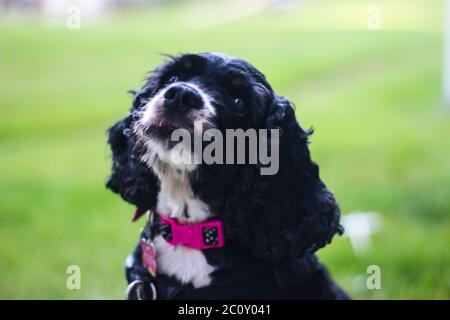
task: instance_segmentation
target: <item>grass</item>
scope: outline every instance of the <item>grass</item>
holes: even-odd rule
[[[382,230],[373,236],[371,248],[356,256],[347,238],[336,238],[333,244],[320,251],[320,257],[340,284],[356,298],[393,299],[450,298],[450,218],[450,116],[440,101],[442,1],[378,1],[383,15],[382,31],[370,31],[365,28],[368,1],[311,1],[288,12],[261,12],[221,23],[214,23],[215,4],[199,2],[160,7],[148,12],[123,14],[74,30],[46,25],[38,21],[0,26],[0,298],[63,299],[122,299],[124,284],[122,264],[135,242],[141,224],[130,224],[132,208],[104,188],[110,165],[105,130],[127,111],[131,101],[125,90],[139,87],[144,74],[162,60],[160,52],[221,51],[247,59],[264,72],[278,93],[289,97],[296,104],[298,119],[304,127],[314,126],[316,130],[311,147],[314,159],[320,164],[322,177],[336,195],[345,214],[354,210],[379,211],[383,219]],[[66,290],[66,268],[74,263],[82,269],[82,290]],[[368,290],[365,285],[367,266],[379,264],[382,274],[382,290]],[[207,25],[201,24],[203,16],[210,17]]]

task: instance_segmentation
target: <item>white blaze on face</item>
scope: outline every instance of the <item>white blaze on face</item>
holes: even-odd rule
[[[163,107],[164,97],[166,90],[160,90],[155,96],[151,98],[144,108],[144,111],[140,120],[139,119],[140,124],[144,126],[144,127],[148,124],[152,123],[156,118],[157,110],[158,110]]]
[[[212,98],[202,89],[197,85],[193,83],[187,82],[176,82],[158,91],[156,95],[150,99],[146,106],[143,114],[141,120],[140,119],[141,124],[147,124],[151,123],[157,119],[157,114],[159,109],[164,107],[164,93],[172,87],[176,85],[182,84],[188,86],[196,91],[201,97],[203,102],[203,107],[199,110],[193,110],[189,111],[194,113],[196,120],[207,119],[214,115],[215,115],[215,110],[212,104]]]
[[[184,155],[188,161],[176,162],[173,161],[173,151],[169,147],[169,141],[162,140],[157,138],[146,135],[145,130],[151,125],[160,126],[164,121],[164,105],[164,96],[167,91],[174,86],[182,84],[191,88],[197,92],[202,99],[204,105],[199,109],[193,109],[186,112],[186,116],[190,119],[194,132],[198,131],[194,123],[201,123],[205,125],[209,124],[211,119],[216,113],[212,103],[213,99],[201,87],[196,84],[188,82],[176,82],[158,91],[147,103],[141,112],[140,117],[135,126],[135,133],[146,148],[146,152],[142,156],[142,160],[153,168],[156,158],[179,169],[184,169],[188,171],[193,171],[196,167],[195,163],[200,163],[197,161],[189,161],[189,154],[184,151]],[[190,147],[190,142],[188,145],[178,144],[178,148],[182,147],[190,152],[193,152]],[[192,159],[196,158],[196,155],[192,154]],[[191,139],[196,138],[192,135]]]

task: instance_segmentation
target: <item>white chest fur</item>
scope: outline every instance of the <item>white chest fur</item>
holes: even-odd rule
[[[161,183],[161,189],[158,196],[157,207],[158,214],[178,219],[180,221],[190,222],[194,223],[203,221],[211,215],[207,205],[193,195],[186,171],[169,168],[163,172],[158,173]],[[156,258],[158,266],[158,272],[164,274],[175,277],[183,283],[192,283],[194,287],[201,287],[209,285],[211,281],[210,274],[215,268],[209,264],[201,250],[186,247],[181,245],[173,246],[165,241],[161,236],[157,236],[154,240],[157,253]]]

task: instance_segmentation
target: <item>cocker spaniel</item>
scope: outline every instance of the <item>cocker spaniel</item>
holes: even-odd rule
[[[321,180],[317,164],[312,161],[308,147],[308,137],[311,132],[303,129],[296,120],[293,105],[284,97],[275,94],[264,75],[244,60],[217,53],[199,53],[171,57],[149,74],[142,89],[134,94],[134,100],[129,114],[109,129],[109,141],[112,151],[112,173],[106,186],[137,208],[135,219],[146,212],[148,221],[140,236],[139,242],[126,261],[126,272],[129,285],[127,293],[130,299],[344,299],[348,296],[332,281],[326,270],[317,260],[315,252],[330,242],[336,233],[341,233],[339,208],[334,197]],[[203,138],[199,147],[195,146],[197,139],[179,142],[184,133]],[[239,139],[243,135],[241,147],[231,143]],[[174,140],[174,133],[181,128],[183,132]],[[202,158],[207,153],[214,161]],[[256,144],[251,138],[257,136]]]

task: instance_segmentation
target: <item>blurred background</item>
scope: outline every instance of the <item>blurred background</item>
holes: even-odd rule
[[[380,299],[450,299],[450,104],[445,102],[445,69],[450,69],[444,58],[444,2],[436,0],[326,0],[208,1],[16,0],[0,0],[0,299],[124,299],[123,261],[134,245],[143,222],[130,223],[134,208],[104,188],[110,166],[106,129],[126,113],[132,101],[126,90],[139,88],[146,73],[163,60],[161,53],[177,54],[186,52],[219,51],[247,59],[265,74],[277,93],[288,96],[297,106],[297,116],[303,127],[315,127],[311,146],[313,157],[320,165],[322,178],[337,197],[341,206],[347,233],[319,252],[319,256],[339,283],[355,298]],[[81,270],[81,290],[69,290],[66,286],[68,265],[78,265]],[[370,289],[366,283],[374,264],[381,271],[381,289]]]

